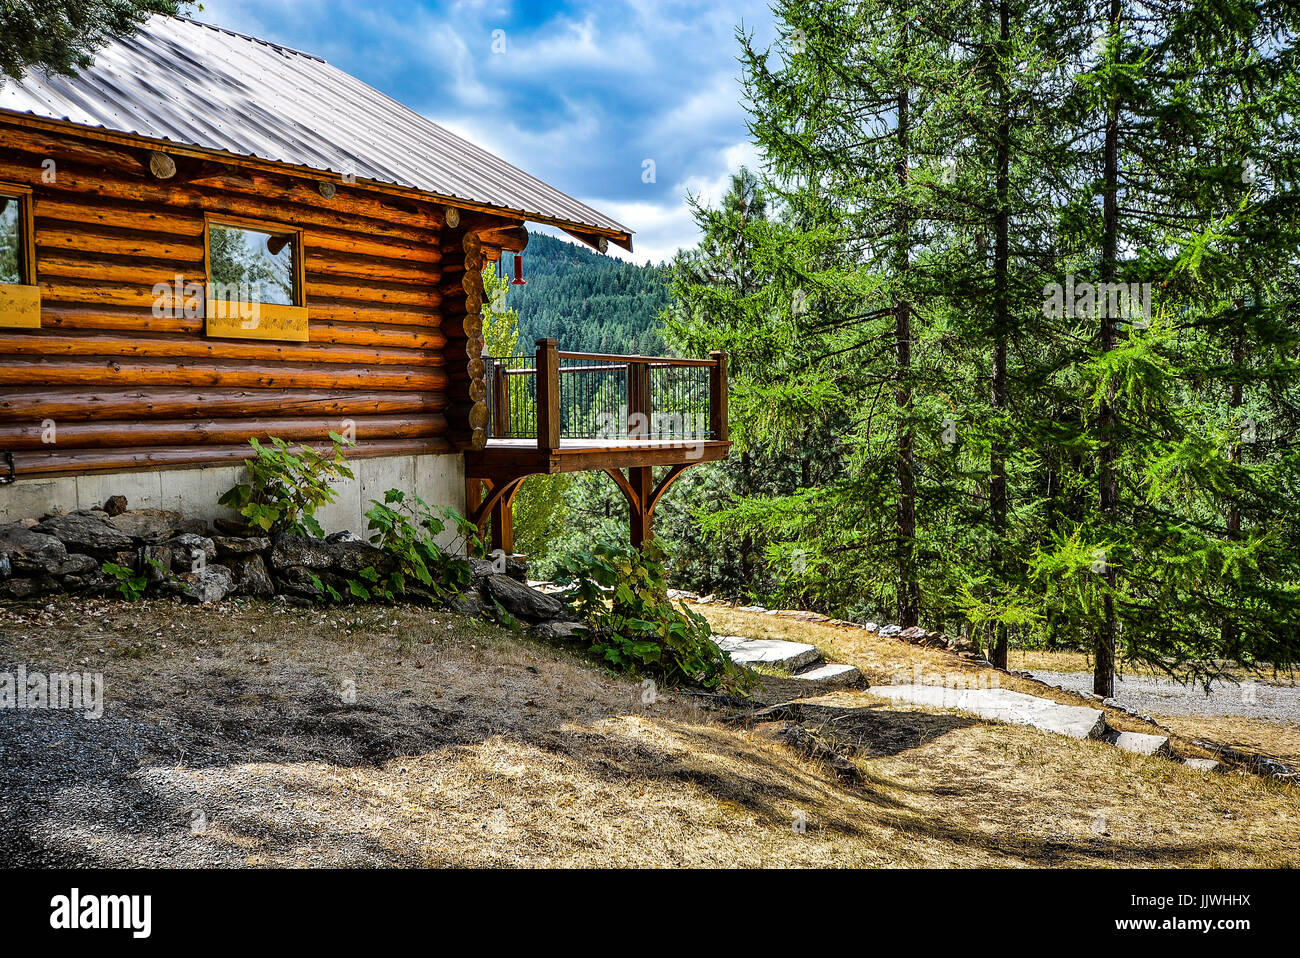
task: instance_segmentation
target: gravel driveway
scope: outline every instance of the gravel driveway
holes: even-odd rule
[[[1170,679],[1132,675],[1115,679],[1116,701],[1139,713],[1166,715],[1237,716],[1276,722],[1300,722],[1300,686],[1266,684],[1248,679],[1244,683],[1222,682],[1215,684],[1208,696],[1200,685],[1186,685]],[[1056,672],[1041,671],[1032,673],[1035,678],[1047,684],[1086,694],[1091,692],[1093,676],[1090,672]]]

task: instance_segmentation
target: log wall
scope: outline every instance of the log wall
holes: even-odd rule
[[[152,177],[144,149],[38,129],[0,120],[0,180],[33,187],[37,279],[42,291],[42,329],[0,329],[0,451],[12,450],[20,477],[237,461],[246,457],[249,436],[321,441],[351,420],[358,441],[349,458],[453,452],[476,441],[471,417],[481,414],[481,329],[472,282],[466,280],[465,255],[479,253],[472,237],[446,227],[440,204],[343,185],[327,200],[313,179],[179,156],[176,175],[165,182]],[[205,282],[204,213],[267,221],[302,229],[310,342],[303,343],[207,338],[200,318],[154,315],[155,283]]]

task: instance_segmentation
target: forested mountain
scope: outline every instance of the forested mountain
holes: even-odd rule
[[[663,351],[657,318],[669,302],[666,280],[657,266],[639,265],[599,254],[584,247],[546,235],[534,234],[524,254],[526,286],[510,286],[507,301],[519,314],[519,351],[530,354],[536,338],[554,337],[562,349],[589,352],[625,352],[656,355]],[[514,268],[507,256],[505,269]]]

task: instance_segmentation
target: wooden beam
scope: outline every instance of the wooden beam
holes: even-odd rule
[[[175,176],[177,171],[176,162],[168,155],[159,151],[148,151],[148,163],[151,174],[158,180],[168,180]]]
[[[709,354],[715,362],[710,372],[710,402],[709,406],[710,426],[710,438],[717,441],[729,441],[728,354],[722,351],[714,351]]]
[[[561,422],[558,344],[556,339],[545,338],[536,340],[537,396],[537,443],[539,452],[548,452],[558,449],[561,444]]]
[[[478,234],[484,246],[514,252],[522,252],[527,246],[530,238],[527,230],[521,223],[482,230]]]
[[[638,500],[635,505],[629,500],[630,537],[632,547],[639,550],[653,535],[652,520],[652,512],[645,506],[650,502],[653,495],[653,469],[647,465],[628,469],[628,480]]]

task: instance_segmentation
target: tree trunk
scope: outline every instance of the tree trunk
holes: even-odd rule
[[[994,339],[991,406],[995,417],[1002,417],[1007,408],[1007,339],[1009,320],[1009,177],[1010,123],[1007,115],[1006,90],[1002,89],[998,103],[1000,117],[996,145],[996,183],[997,205],[994,220]],[[1007,562],[1005,552],[1007,529],[1007,501],[1006,446],[999,427],[990,449],[990,507],[993,536],[992,570],[996,581],[1005,586],[1007,581]],[[1005,623],[996,623],[991,653],[993,666],[1006,669],[1008,656],[1008,635]],[[999,12],[999,53],[1004,55],[1009,41],[1009,5],[1003,0]],[[1004,65],[994,60],[997,77],[1002,77]]]
[[[896,463],[898,490],[897,515],[898,607],[898,624],[905,628],[917,625],[919,618],[919,587],[916,576],[915,545],[916,518],[915,491],[914,433],[911,421],[912,402],[911,381],[911,307],[904,294],[895,304],[896,376],[897,385],[895,397],[901,420],[897,444]],[[910,91],[903,86],[897,94],[898,156],[895,169],[900,189],[907,187],[908,177]],[[911,220],[906,204],[901,204],[897,228],[896,279],[902,285],[909,267]],[[904,27],[904,46],[906,42],[906,27]]]
[[[1118,231],[1119,227],[1118,182],[1119,94],[1113,91],[1108,97],[1103,159],[1103,220],[1100,277],[1102,283],[1115,282],[1118,264]],[[1107,530],[1112,530],[1116,519],[1118,494],[1115,472],[1116,449],[1114,404],[1116,397],[1114,388],[1109,386],[1101,402],[1098,425],[1100,436],[1099,472],[1099,505]],[[1112,556],[1104,557],[1104,616],[1095,651],[1094,694],[1113,697],[1117,628],[1114,599],[1117,578]],[[1100,310],[1101,349],[1104,354],[1115,347],[1114,321],[1105,305]],[[1113,36],[1120,30],[1121,0],[1109,0],[1109,30]]]
[[[1245,334],[1243,330],[1238,332],[1231,350],[1231,365],[1238,377],[1242,376],[1245,357]],[[1227,539],[1234,541],[1241,539],[1242,519],[1240,508],[1234,502],[1227,512]],[[1236,645],[1238,634],[1236,624],[1228,614],[1222,625],[1221,633],[1224,649],[1228,650]],[[1232,385],[1230,407],[1237,409],[1244,405],[1244,390],[1241,378],[1237,378]],[[1234,465],[1240,464],[1243,454],[1242,442],[1238,441],[1233,443],[1229,450],[1229,462]]]

